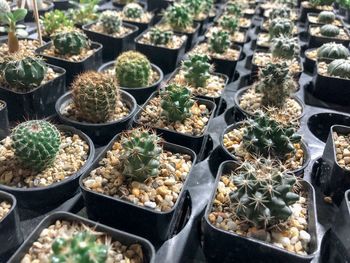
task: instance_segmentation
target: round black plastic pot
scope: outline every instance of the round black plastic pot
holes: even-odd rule
[[[44,16],[45,13],[53,10],[54,8],[54,3],[46,1],[43,1],[43,3],[47,4],[47,7],[43,9],[38,10],[39,16],[39,17]],[[24,22],[34,22],[35,20],[35,19],[34,15],[33,10],[27,9],[27,14],[25,18],[24,17]]]
[[[23,238],[20,225],[17,209],[17,202],[14,196],[6,192],[0,191],[0,204],[2,201],[6,201],[11,204],[10,210],[6,216],[0,221],[0,262],[7,262],[8,259],[14,252],[23,241]]]
[[[185,49],[187,41],[187,38],[178,49],[171,49],[164,47],[160,46],[156,46],[149,44],[140,43],[139,40],[149,31],[146,31],[135,39],[136,50],[146,55],[149,60],[156,65],[160,67],[165,74],[172,72],[177,66],[180,62],[185,53]],[[182,35],[174,34],[180,37]]]
[[[129,201],[113,197],[89,190],[84,186],[83,181],[90,173],[93,170],[100,166],[99,162],[105,157],[107,152],[113,147],[115,141],[119,140],[120,136],[119,133],[106,147],[95,160],[93,164],[84,174],[80,179],[80,186],[84,199],[88,215],[92,219],[122,230],[126,230],[131,233],[147,238],[154,244],[158,245],[171,237],[179,219],[178,216],[182,209],[183,203],[185,199],[185,190],[191,175],[192,168],[191,168],[176,202],[170,211],[166,212],[159,212],[147,207],[136,205]],[[164,142],[163,147],[165,151],[169,151],[173,153],[178,153],[190,155],[193,165],[196,161],[196,154],[188,148],[166,142]]]
[[[308,34],[309,32],[309,38],[308,47],[311,48],[315,47],[319,47],[326,43],[333,42],[344,45],[344,46],[348,48],[350,43],[350,35],[348,31],[345,27],[343,28],[348,38],[346,39],[341,39],[334,37],[328,37],[312,35],[310,31],[310,28],[313,26],[310,26],[309,29]]]
[[[165,10],[168,6],[172,4],[173,1],[167,0],[147,0],[147,10],[150,11],[154,11],[156,13],[160,12],[161,10]]]
[[[135,99],[131,95],[124,91],[120,90],[121,101],[126,104],[127,108],[130,110],[130,114],[118,120],[106,123],[90,123],[73,120],[69,118],[62,114],[62,112],[68,105],[72,103],[72,93],[71,91],[65,94],[57,100],[56,105],[56,111],[59,118],[63,123],[67,125],[72,126],[82,131],[88,135],[94,143],[100,145],[104,145],[108,143],[115,135],[123,130],[126,130],[129,122],[135,113],[137,105]]]
[[[120,38],[115,37],[105,34],[97,32],[90,30],[91,26],[95,24],[95,22],[82,26],[83,30],[89,39],[98,43],[102,44],[103,48],[102,52],[104,60],[111,60],[115,59],[118,55],[124,51],[131,49],[134,43],[134,39],[138,34],[139,27],[127,23],[123,23],[123,26],[132,30],[130,33]]]
[[[311,262],[315,255],[318,249],[317,233],[316,226],[316,218],[315,195],[312,185],[305,181],[300,181],[301,187],[307,194],[309,232],[312,238],[310,243],[309,254],[305,256],[296,254],[280,248],[272,244],[255,239],[241,236],[237,234],[222,230],[212,225],[209,221],[208,217],[211,212],[217,189],[218,184],[220,180],[221,175],[230,173],[239,165],[235,162],[231,161],[227,161],[221,164],[214,185],[209,203],[207,206],[202,222],[203,236],[203,250],[205,254],[207,262],[221,262],[225,263],[234,262],[255,262],[259,263],[302,262]]]
[[[14,195],[18,202],[18,207],[21,219],[22,220],[30,216],[34,211],[43,214],[55,208],[66,200],[73,196],[77,192],[79,183],[78,182],[80,176],[91,164],[94,158],[95,150],[93,143],[89,137],[80,131],[72,127],[61,125],[57,126],[60,131],[71,134],[76,134],[89,145],[89,151],[87,159],[84,165],[74,174],[73,174],[68,178],[62,181],[46,187],[26,188],[20,188],[8,186],[0,184],[0,190],[8,192]]]
[[[58,98],[66,92],[66,71],[62,68],[52,65],[48,65],[55,72],[59,74],[56,78],[49,81],[30,91],[26,92],[20,92],[14,91],[4,87],[0,87],[0,98],[6,101],[8,106],[9,120],[12,121],[22,121],[26,119],[41,118],[49,116],[54,114],[55,112],[54,106]]]
[[[69,0],[55,0],[53,1],[54,5],[54,9],[61,10],[66,10],[70,8]]]
[[[43,51],[50,48],[53,42],[49,42],[36,50],[36,53],[41,56],[43,56],[47,63],[66,69],[66,83],[68,87],[73,80],[75,76],[85,71],[92,70],[96,70],[102,63],[102,45],[95,42],[91,42],[91,48],[95,52],[90,56],[81,61],[76,62],[70,61],[57,57],[50,56],[43,54]]]
[[[10,128],[9,124],[8,115],[7,103],[5,101],[1,100],[0,101],[0,140],[1,140],[8,136],[10,132]]]
[[[158,87],[163,79],[164,75],[161,69],[157,66],[151,63],[153,71],[154,70],[158,72],[159,77],[158,81],[147,87],[132,88],[120,87],[122,90],[126,91],[133,96],[136,100],[137,104],[142,105],[151,95],[154,92],[158,89]],[[98,70],[98,72],[102,72],[109,69],[110,68],[114,67],[115,63],[113,60],[102,65]]]
[[[31,247],[33,243],[37,241],[42,231],[50,226],[55,224],[57,220],[63,221],[74,222],[80,222],[85,225],[93,229],[98,232],[102,232],[107,234],[107,236],[111,237],[113,241],[118,241],[127,246],[134,244],[139,244],[141,245],[145,263],[154,263],[155,250],[152,244],[148,241],[140,237],[118,230],[109,227],[101,224],[76,215],[71,213],[63,212],[55,212],[44,218],[40,223],[24,242],[11,258],[9,262],[10,263],[20,262]]]
[[[187,147],[194,151],[197,155],[200,153],[208,138],[207,130],[208,124],[205,129],[201,135],[197,136],[193,136],[186,134],[177,132],[173,130],[166,129],[155,127],[151,127],[156,130],[157,134],[158,134],[168,142]],[[216,109],[216,105],[210,101],[198,98],[196,101],[200,104],[204,104],[211,113],[208,123],[210,122],[214,115]],[[138,122],[138,120],[143,110],[141,107],[138,112],[134,115],[133,124],[139,126],[145,125]],[[154,92],[150,97],[145,103],[143,108],[148,104],[150,100],[157,96],[158,96],[158,92]]]

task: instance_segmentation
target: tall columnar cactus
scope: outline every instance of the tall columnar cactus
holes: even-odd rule
[[[230,46],[231,44],[229,33],[225,31],[219,31],[217,32],[213,32],[213,33],[209,40],[209,49],[210,51],[218,54],[222,54],[226,52]]]
[[[64,263],[68,262],[81,263],[102,263],[106,262],[108,254],[108,246],[103,244],[98,243],[96,236],[86,231],[77,233],[71,238],[64,238],[62,237],[56,238],[52,244],[52,248],[53,254],[51,257],[51,262],[56,263]]]
[[[90,44],[90,42],[88,38],[85,34],[80,31],[76,29],[62,29],[62,31],[60,31],[52,35],[53,44],[57,53],[63,55],[77,55],[81,53],[81,51],[85,48],[89,48]]]
[[[295,130],[292,128],[287,128],[277,122],[266,115],[267,114],[260,113],[253,119],[249,119],[244,127],[243,143],[246,149],[251,153],[258,155],[262,155],[266,157],[274,157],[284,161],[287,155],[295,153],[295,148],[293,144],[301,142],[301,136],[295,133]]]
[[[190,11],[188,6],[184,4],[179,4],[175,3],[175,4],[169,7],[165,12],[164,17],[166,22],[170,25],[173,30],[183,32],[187,29],[193,26],[193,16]]]
[[[320,29],[320,33],[322,36],[329,37],[337,37],[340,33],[340,29],[338,27],[331,24],[324,24]]]
[[[72,85],[72,93],[75,106],[76,106],[80,116],[86,121],[96,123],[106,122],[113,113],[115,113],[117,102],[119,98],[118,90],[115,81],[113,77],[108,74],[104,73],[100,73],[92,71],[88,71],[78,76],[74,81]]]
[[[141,17],[144,13],[142,6],[136,3],[128,3],[123,9],[123,13],[125,17],[130,18],[136,19]]]
[[[126,177],[132,180],[143,182],[149,177],[153,177],[158,175],[160,170],[160,156],[163,150],[162,149],[161,140],[156,134],[151,132],[148,130],[140,128],[136,128],[122,135],[121,139],[121,143],[123,151],[120,157],[121,162],[123,169],[122,174]]]
[[[210,59],[208,55],[202,54],[197,54],[190,56],[188,60],[183,61],[182,68],[185,74],[184,75],[185,79],[191,86],[198,87],[205,87],[207,83],[207,81],[210,77],[210,72],[211,66],[209,62]]]
[[[147,57],[140,53],[135,51],[128,51],[123,53],[117,58],[115,66],[115,70],[117,79],[119,83],[122,87],[135,88],[140,87],[144,87],[148,86],[150,78],[152,73],[152,69],[151,64]]]
[[[329,42],[331,43],[326,43],[319,47],[317,51],[317,58],[320,59],[333,59],[331,60],[337,59],[341,59],[341,58],[345,59],[349,57],[350,55],[349,49],[344,46],[345,45],[334,43],[336,42]]]
[[[276,8],[271,11],[269,15],[269,19],[272,20],[276,18],[284,18],[289,19],[291,14],[291,9],[286,7],[284,8]]]
[[[150,38],[150,42],[154,45],[166,45],[169,43],[173,36],[173,32],[169,30],[163,30],[156,27],[153,27],[149,32]]]
[[[176,84],[170,84],[164,88],[166,89],[160,91],[161,102],[162,114],[170,122],[174,122],[179,121],[181,122],[190,117],[192,113],[191,109],[194,103],[193,99],[191,98],[191,94],[190,90],[183,86]]]
[[[332,76],[348,79],[350,79],[350,60],[348,59],[337,59],[333,61],[328,65],[328,69],[327,70],[329,75]]]
[[[99,22],[100,22],[105,32],[109,34],[113,34],[119,32],[121,28],[122,24],[122,21],[120,17],[118,12],[116,11],[107,10],[107,11],[102,12],[99,18]]]
[[[289,70],[288,65],[284,62],[280,63],[268,63],[265,67],[261,69],[260,76],[261,81],[257,85],[255,89],[263,95],[262,99],[261,104],[266,107],[274,107],[281,108],[285,105],[286,100],[290,95],[294,88],[294,83],[292,79],[289,74]]]
[[[228,15],[232,15],[238,17],[240,17],[242,12],[242,8],[238,3],[228,2],[226,6],[225,11]]]
[[[232,16],[224,15],[220,20],[220,25],[223,29],[228,30],[231,34],[235,33],[238,27],[239,22],[236,17]]]
[[[273,57],[287,59],[293,59],[298,48],[298,43],[297,45],[296,39],[288,37],[282,35],[282,36],[277,37],[272,40],[272,45],[271,49]]]
[[[279,168],[266,165],[264,159],[260,158],[256,163],[244,162],[237,170],[232,173],[233,184],[238,188],[230,193],[230,204],[233,209],[236,216],[241,220],[247,221],[258,228],[266,228],[274,226],[284,222],[293,214],[289,206],[297,202],[300,197],[294,191],[296,187],[297,179],[293,174],[285,173],[281,172]]]
[[[269,33],[270,39],[272,39],[281,35],[287,36],[291,36],[294,26],[293,22],[289,19],[283,18],[276,18],[270,21],[269,29]]]
[[[40,120],[30,120],[17,125],[11,133],[12,145],[16,156],[24,166],[36,171],[41,171],[53,163],[59,150],[61,141],[60,137],[60,133],[55,126],[46,121]]]
[[[336,17],[335,18],[335,14],[331,11],[323,11],[319,13],[318,18],[318,22],[326,24],[330,24],[334,22]]]

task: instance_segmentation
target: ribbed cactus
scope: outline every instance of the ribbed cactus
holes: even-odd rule
[[[235,33],[238,27],[239,22],[236,17],[232,16],[224,15],[220,20],[220,25],[223,29],[228,30],[231,34]]]
[[[40,171],[51,165],[55,159],[60,147],[60,133],[55,126],[48,122],[43,120],[31,120],[18,124],[11,133],[12,145],[16,156],[24,166],[36,171]]]
[[[154,45],[167,45],[171,40],[173,36],[173,32],[169,30],[163,30],[156,27],[153,27],[149,32],[150,38],[150,42]]]
[[[166,22],[171,26],[173,30],[182,32],[193,25],[193,17],[187,5],[175,3],[166,10],[164,16]]]
[[[160,91],[161,102],[162,114],[170,122],[183,121],[191,116],[191,109],[194,103],[193,99],[191,98],[191,94],[190,90],[183,86],[176,84],[170,84],[164,88],[166,89]]]
[[[151,64],[147,57],[140,53],[135,51],[128,51],[123,53],[117,58],[115,66],[115,70],[117,79],[119,83],[122,87],[135,88],[140,87],[144,87],[148,86],[150,77],[152,73],[152,69]]]
[[[185,79],[191,86],[198,87],[205,87],[208,79],[210,78],[210,72],[211,66],[209,62],[210,59],[208,55],[202,54],[195,54],[191,56],[187,60],[183,61],[182,68],[185,74],[184,75]]]
[[[230,204],[234,211],[234,214],[241,220],[247,221],[258,228],[268,228],[284,222],[292,215],[292,211],[289,206],[297,202],[300,197],[294,191],[296,187],[297,179],[293,174],[284,173],[277,167],[273,167],[266,163],[265,159],[261,158],[253,162],[244,162],[236,171],[232,173],[233,184],[238,188],[230,193]]]
[[[121,139],[121,143],[123,151],[120,157],[121,162],[123,169],[122,174],[126,177],[136,181],[144,182],[147,178],[157,176],[160,170],[160,157],[162,150],[161,139],[154,133],[148,130],[141,128],[136,128],[122,135]]]
[[[84,48],[89,48],[90,44],[88,37],[83,33],[80,31],[76,29],[65,29],[52,35],[53,44],[57,53],[63,55],[79,55]]]
[[[0,14],[3,13],[7,13],[11,11],[10,7],[7,1],[5,0],[0,0]]]
[[[104,73],[100,73],[92,71],[89,71],[77,76],[72,85],[72,92],[74,103],[77,109],[79,114],[83,120],[94,123],[100,123],[106,122],[113,113],[115,113],[117,102],[119,98],[118,90],[114,78],[108,74]]]
[[[289,59],[287,60],[293,59],[295,55],[298,48],[298,45],[295,38],[293,38],[287,37],[282,35],[282,36],[277,37],[272,40],[272,47],[271,45],[272,56],[278,58]]]
[[[336,17],[335,18],[335,14],[331,11],[323,11],[319,13],[318,18],[318,22],[326,24],[330,24],[334,22]]]
[[[348,48],[347,49],[344,45],[335,43],[333,42],[329,42],[331,43],[326,43],[319,47],[317,51],[317,58],[320,59],[333,59],[331,60],[337,59],[341,59],[341,58],[345,59],[349,57],[350,55]]]
[[[282,8],[276,8],[271,11],[269,15],[269,19],[272,20],[276,18],[284,18],[289,19],[291,14],[291,9],[289,8],[286,7]]]
[[[336,26],[330,24],[327,24],[323,25],[320,29],[320,33],[322,36],[331,37],[337,37],[340,33],[340,29]]]
[[[242,12],[242,7],[237,3],[229,2],[228,4],[227,2],[226,8],[225,10],[227,14],[232,15],[238,17],[240,17]]]
[[[327,70],[329,75],[332,76],[348,79],[350,79],[350,60],[348,59],[337,59],[333,61],[328,65],[328,69]]]
[[[119,32],[121,28],[122,24],[122,21],[120,17],[119,18],[119,13],[116,11],[106,10],[108,11],[105,11],[100,14],[99,21],[103,28],[105,32],[109,34],[113,34]]]
[[[222,54],[226,52],[230,46],[231,44],[229,33],[225,31],[220,31],[216,32],[213,32],[213,33],[209,40],[209,50],[215,53]]]
[[[103,244],[98,243],[96,236],[86,231],[76,233],[73,237],[69,238],[64,238],[62,237],[56,238],[52,244],[52,248],[53,254],[51,257],[51,263],[65,263],[69,262],[80,263],[105,263],[107,259],[108,253],[108,246]]]
[[[269,33],[270,39],[272,39],[281,35],[288,36],[292,35],[292,33],[294,26],[293,22],[289,19],[283,18],[276,18],[270,21],[269,29]]]
[[[265,114],[260,112],[260,113],[256,115],[254,119],[249,119],[244,127],[243,143],[245,147],[250,153],[267,157],[271,156],[280,160],[285,160],[286,156],[295,152],[295,148],[293,144],[301,142],[301,136],[295,133],[295,130],[292,128],[287,128],[280,124],[276,121],[269,117]]]
[[[141,17],[144,13],[142,6],[136,3],[128,3],[123,9],[123,13],[125,17],[130,18],[136,19]]]

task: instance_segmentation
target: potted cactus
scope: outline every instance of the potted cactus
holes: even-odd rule
[[[1,141],[0,146],[1,165],[0,182],[0,189],[11,193],[17,198],[19,208],[21,213],[28,209],[32,211],[42,212],[47,211],[57,206],[75,194],[78,184],[78,179],[81,174],[90,164],[94,156],[94,147],[90,139],[83,133],[73,128],[65,126],[56,126],[44,120],[30,120],[19,124],[13,129],[10,136]]]
[[[156,26],[147,31],[140,35],[135,39],[136,50],[144,54],[148,57],[151,62],[157,65],[161,68],[164,73],[168,73],[173,71],[181,60],[184,55],[187,41],[187,35],[180,35],[175,33],[171,30],[165,30],[160,28]]]
[[[106,226],[101,224],[73,214],[64,212],[55,212],[44,218],[40,223],[11,258],[9,262],[33,262],[37,261],[44,262],[117,262],[122,261],[140,263],[144,262],[153,263],[155,252],[153,245],[148,241],[144,239]]]
[[[98,12],[97,14],[99,0],[94,0],[88,1],[80,0],[79,3],[72,2],[74,3],[74,8],[68,9],[67,14],[68,18],[74,22],[74,25],[81,29],[83,25],[91,23],[97,20],[98,18]]]
[[[199,35],[200,35],[205,31],[209,18],[209,11],[207,8],[207,1],[197,0],[181,0],[180,2],[183,4],[188,6],[188,9],[191,13],[195,22],[199,23]]]
[[[319,13],[308,13],[307,17],[308,21],[308,25],[313,24],[320,24],[318,25],[331,24],[340,27],[342,26],[342,23],[340,19],[338,19],[333,11],[323,11]]]
[[[134,39],[138,31],[138,27],[127,23],[122,23],[122,18],[119,12],[115,11],[108,10],[101,13],[97,22],[95,22],[82,26],[85,33],[91,40],[103,44],[103,60],[109,60],[114,59],[122,52],[132,47]]]
[[[220,17],[213,22],[220,25],[222,19],[227,16],[235,18],[238,20],[238,26],[241,28],[245,29],[249,29],[252,25],[251,18],[255,11],[254,9],[244,8],[244,4],[232,3],[228,3],[225,8],[224,11]]]
[[[150,26],[153,24],[154,18],[155,18],[154,13],[146,11],[144,9],[140,4],[136,3],[130,3],[125,5],[123,9],[120,13],[120,17],[121,17],[123,21],[134,25],[138,27],[138,35],[144,31]]]
[[[163,73],[161,69],[157,66],[151,63],[146,56],[136,51],[127,51],[118,56],[115,62],[113,61],[107,63],[101,66],[98,71],[102,72],[107,71],[111,75],[115,76],[116,79],[122,90],[126,91],[132,95],[136,100],[138,104],[142,105],[157,88],[163,79]]]
[[[50,41],[50,36],[55,33],[62,28],[69,27],[73,27],[74,25],[73,21],[69,19],[63,11],[58,10],[54,10],[46,13],[40,18],[40,20],[42,27],[43,39],[46,41]]]
[[[23,5],[27,10],[28,11],[24,19],[25,22],[33,22],[35,21],[33,1],[29,0],[19,0],[18,3],[18,7],[22,6],[22,3],[20,2],[24,1],[26,3]],[[41,16],[45,14],[45,13],[53,10],[54,6],[54,4],[50,1],[40,0],[36,0],[38,9],[39,16]]]
[[[316,47],[318,47],[325,43],[330,42],[334,42],[342,44],[347,47],[348,45],[349,47],[350,39],[350,35],[347,29],[343,27],[338,27],[332,24],[325,24],[323,25],[310,25],[309,28],[309,42],[308,44],[309,48]]]
[[[8,117],[8,110],[6,102],[2,100],[0,100],[0,140],[1,140],[8,136],[10,131],[10,129]]]
[[[301,2],[300,18],[299,16],[299,18],[301,22],[305,22],[307,19],[307,14],[310,13],[319,13],[322,11],[333,11],[333,7],[332,5],[334,1],[332,0],[308,0],[310,1],[305,1]]]
[[[48,63],[61,67],[67,70],[66,78],[67,80],[67,84],[71,83],[75,75],[87,70],[91,70],[96,69],[102,62],[102,45],[96,42],[91,42],[85,34],[78,29],[72,28],[63,28],[51,36],[52,41],[44,45],[36,50],[36,53],[44,57]]]
[[[114,138],[97,158],[93,165],[80,180],[80,185],[89,217],[119,229],[128,229],[131,233],[143,236],[157,245],[168,239],[183,203],[185,195],[185,190],[193,166],[196,161],[196,156],[194,152],[184,147],[165,142],[152,131],[142,128],[135,128],[124,133],[118,134]],[[121,216],[126,210],[130,216]],[[150,224],[156,227],[149,228]]]
[[[66,124],[74,127],[83,131],[96,143],[103,145],[107,143],[113,138],[115,134],[127,128],[127,124],[134,114],[136,110],[136,102],[134,98],[126,92],[118,88],[114,77],[106,73],[100,73],[91,71],[87,71],[76,77],[71,87],[71,91],[62,96],[56,103],[56,111],[61,121]]]

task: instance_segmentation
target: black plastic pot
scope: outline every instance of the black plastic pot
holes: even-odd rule
[[[102,45],[95,42],[91,42],[91,49],[94,49],[94,53],[90,56],[81,61],[77,62],[70,61],[57,57],[50,56],[43,54],[43,50],[51,48],[52,42],[49,42],[36,50],[37,55],[43,56],[47,63],[66,69],[66,78],[67,86],[69,86],[73,80],[75,76],[85,71],[92,70],[96,70],[102,63]]]
[[[139,40],[149,31],[146,31],[135,39],[136,50],[147,56],[150,61],[160,67],[165,74],[172,72],[177,66],[180,62],[185,53],[185,49],[187,41],[187,38],[180,47],[176,49],[171,49],[164,47],[160,46],[156,46],[149,44],[140,43]],[[180,37],[182,35],[174,34]]]
[[[49,6],[46,7],[46,8],[38,10],[39,16],[39,17],[44,16],[45,13],[53,10],[54,8],[54,3],[47,1],[42,1]],[[35,20],[35,19],[34,15],[33,10],[27,9],[27,14],[25,18],[24,19],[25,22],[34,22]]]
[[[344,45],[346,47],[348,47],[350,43],[350,35],[348,31],[344,26],[343,29],[346,33],[348,37],[348,39],[339,39],[335,37],[328,37],[312,35],[310,31],[311,27],[313,27],[314,26],[310,26],[308,31],[309,35],[309,39],[308,46],[310,48],[323,46],[322,45],[329,42],[333,42]]]
[[[311,59],[306,55],[306,51],[307,52],[317,49],[318,48],[309,48],[311,49],[307,49],[304,54],[305,54],[304,64],[304,68],[307,72],[312,73],[313,73],[315,68],[316,62],[316,60]]]
[[[71,91],[65,94],[57,100],[56,105],[56,111],[59,118],[63,123],[67,125],[72,126],[84,132],[91,138],[93,142],[99,145],[104,145],[108,143],[115,135],[123,130],[126,130],[129,122],[135,113],[137,105],[135,99],[131,95],[124,91],[120,89],[120,95],[122,102],[126,104],[126,105],[130,111],[129,115],[115,121],[106,123],[91,123],[78,121],[70,119],[61,113],[64,108],[72,102],[72,93]]]
[[[199,20],[194,20],[194,22],[199,24],[199,35],[201,35],[206,31],[209,20],[209,16],[208,15],[205,19]]]
[[[318,9],[314,7],[306,7],[302,5],[304,4],[301,4],[300,14],[299,19],[299,21],[304,22],[306,22],[307,18],[307,14],[310,13],[315,13],[317,14],[321,12],[323,10]]]
[[[192,49],[193,46],[197,43],[199,34],[200,25],[198,23],[194,22],[194,32],[190,33],[186,32],[174,31],[174,33],[176,33],[180,35],[186,35],[187,37],[186,49],[185,50],[186,52]],[[161,24],[164,22],[160,21],[159,24]]]
[[[156,17],[154,13],[152,13],[152,17],[149,22],[145,23],[137,22],[133,21],[125,20],[125,24],[126,23],[136,26],[138,28],[137,35],[136,33],[135,37],[137,36],[146,30],[151,26],[154,24]]]
[[[20,188],[8,186],[0,184],[0,190],[8,192],[14,195],[18,202],[18,207],[21,219],[21,220],[25,219],[23,215],[29,216],[33,212],[44,213],[53,209],[74,195],[78,189],[78,182],[79,178],[83,173],[91,164],[94,158],[95,150],[93,143],[89,137],[80,131],[72,127],[61,125],[57,128],[61,131],[73,134],[77,134],[81,138],[89,145],[89,150],[88,157],[84,165],[74,174],[62,181],[46,187],[26,188]]]
[[[310,244],[310,254],[305,256],[292,253],[271,244],[252,238],[244,237],[237,234],[222,230],[215,227],[209,222],[208,217],[212,209],[213,202],[215,199],[217,188],[221,175],[229,173],[239,165],[232,161],[228,161],[221,164],[219,169],[209,203],[207,206],[204,217],[202,221],[203,235],[203,250],[206,256],[207,262],[221,262],[225,263],[234,262],[245,262],[268,263],[272,262],[276,263],[285,262],[291,263],[292,262],[310,262],[314,257],[317,251],[318,246],[316,224],[316,218],[315,195],[312,185],[305,181],[300,181],[302,188],[308,193],[308,219],[309,227],[308,231],[312,238]]]
[[[113,241],[120,241],[123,245],[140,244],[144,255],[144,262],[154,263],[155,250],[152,244],[148,241],[140,237],[118,230],[109,227],[101,224],[76,215],[71,213],[63,212],[55,212],[48,216],[43,219],[40,223],[10,259],[9,263],[13,263],[20,262],[35,241],[39,238],[42,231],[50,226],[55,224],[57,220],[72,222],[80,222],[85,225],[90,227],[99,232],[102,232],[107,234],[111,237]]]
[[[102,44],[103,48],[102,52],[104,60],[110,60],[115,59],[118,55],[124,51],[131,49],[134,43],[134,39],[138,34],[139,27],[127,23],[123,23],[123,26],[132,30],[129,34],[121,38],[117,38],[112,36],[96,32],[90,29],[95,22],[82,26],[83,30],[89,39],[98,43]]]
[[[131,233],[145,237],[155,244],[159,244],[171,237],[175,228],[176,224],[179,219],[178,216],[182,209],[183,203],[185,199],[185,189],[191,175],[192,166],[176,202],[171,210],[167,212],[158,212],[153,209],[133,204],[132,202],[95,192],[88,189],[84,186],[83,181],[90,173],[93,170],[100,166],[99,163],[106,155],[107,151],[113,147],[115,141],[119,139],[120,133],[113,139],[99,155],[95,160],[91,167],[84,174],[80,179],[80,186],[84,199],[89,218],[119,229],[127,231]],[[188,148],[166,142],[164,142],[163,147],[165,151],[169,151],[175,153],[180,153],[190,155],[194,165],[196,162],[196,154]]]
[[[0,100],[0,105],[3,105],[2,107],[0,106],[0,140],[1,140],[8,136],[10,132],[10,129],[8,117],[8,112],[7,105],[5,101]]]
[[[153,64],[151,64],[153,70],[157,71],[159,76],[159,80],[151,85],[147,87],[133,88],[119,87],[123,90],[126,91],[133,96],[136,100],[137,104],[142,105],[150,96],[150,95],[158,89],[158,87],[163,79],[164,76],[162,70],[157,66]],[[102,65],[98,70],[98,72],[102,72],[112,67],[114,67],[115,62],[113,60]]]
[[[0,262],[6,262],[8,259],[23,241],[23,237],[21,231],[19,219],[17,211],[17,202],[14,196],[6,192],[0,191],[0,204],[2,201],[6,201],[11,204],[11,208],[7,215],[0,221]]]
[[[160,12],[160,11],[165,9],[170,5],[171,5],[173,1],[169,0],[147,0],[147,10],[150,11],[154,11],[156,13]]]
[[[327,23],[322,23],[318,21],[316,21],[316,23],[310,21],[310,18],[313,17],[317,17],[318,15],[318,13],[308,13],[307,16],[307,22],[306,27],[308,28],[309,25],[320,25],[322,26],[323,25]],[[337,18],[336,16],[336,20],[341,21]]]
[[[66,10],[70,8],[69,0],[55,0],[53,1],[54,5],[54,9],[62,10]]]
[[[204,104],[211,113],[208,123],[205,129],[202,134],[203,135],[198,136],[194,136],[182,133],[177,132],[172,130],[155,127],[153,127],[159,135],[167,141],[175,144],[190,148],[192,150],[198,155],[207,141],[208,137],[207,131],[209,123],[213,117],[216,109],[216,105],[210,101],[198,98],[197,101],[200,104]],[[158,92],[154,92],[150,97],[145,103],[143,108],[140,108],[138,112],[134,116],[133,121],[134,125],[142,126],[143,124],[139,123],[138,120],[142,112],[144,107],[148,104],[150,100],[157,96],[158,96]]]

